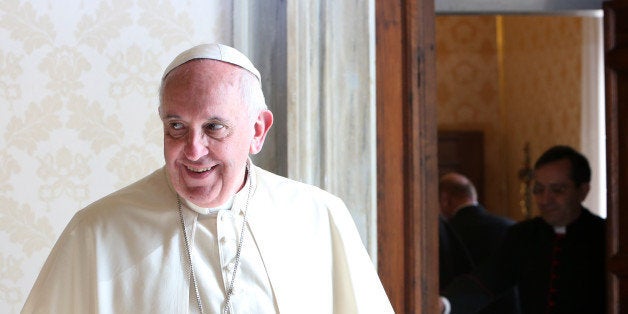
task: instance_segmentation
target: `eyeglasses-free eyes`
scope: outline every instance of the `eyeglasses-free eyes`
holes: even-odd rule
[[[538,196],[544,194],[546,191],[555,196],[564,195],[569,189],[574,187],[575,186],[571,183],[562,183],[550,184],[550,185],[546,187],[543,185],[536,183],[535,183],[532,189],[533,194]]]

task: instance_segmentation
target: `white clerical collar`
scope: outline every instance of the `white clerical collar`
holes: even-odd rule
[[[234,203],[236,203],[236,213],[241,214],[245,213],[240,212],[243,205],[242,203],[246,202],[250,188],[247,187],[253,184],[252,163],[250,157],[247,161],[246,170],[246,180],[245,184],[242,189],[235,194],[230,197],[225,203],[216,207],[210,208],[202,207],[197,205],[182,197],[181,196],[182,201],[186,206],[199,214],[204,215],[221,210],[230,210],[234,207]],[[171,184],[167,171],[166,171],[166,179],[172,191],[175,191]]]
[[[564,234],[562,235],[566,234],[566,226],[553,226],[554,230],[555,233],[558,234]]]
[[[199,206],[191,202],[184,198],[182,200],[187,207],[200,214],[204,215],[221,210],[229,210],[232,208],[234,201],[235,196],[231,196],[225,203],[216,207],[214,207],[208,208]]]

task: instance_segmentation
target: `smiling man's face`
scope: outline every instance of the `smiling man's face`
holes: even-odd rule
[[[533,195],[540,212],[542,218],[549,224],[555,226],[566,226],[575,220],[581,213],[581,204],[584,200],[589,190],[589,183],[583,183],[577,186],[570,176],[571,172],[571,163],[567,158],[545,164],[534,171],[534,178]]]
[[[171,72],[166,79],[159,112],[163,123],[164,133],[164,151],[167,173],[176,192],[184,198],[201,207],[215,207],[223,204],[244,185],[246,163],[255,134],[255,121],[249,118],[249,111],[244,101],[240,86],[243,75],[249,75],[245,70],[230,64],[213,60],[193,60],[182,65]]]

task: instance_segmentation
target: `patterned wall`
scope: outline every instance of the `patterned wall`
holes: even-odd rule
[[[168,0],[164,1],[126,0],[97,1],[93,0],[39,1],[3,0],[0,5],[0,110],[0,220],[0,313],[18,313],[43,263],[60,232],[75,212],[91,202],[145,175],[163,164],[161,127],[156,108],[158,83],[163,68],[181,50],[199,42],[232,42],[231,2]]]
[[[497,211],[501,208],[500,200],[505,199],[505,191],[497,188],[501,185],[496,180],[504,180],[500,169],[490,166],[500,163],[500,129],[499,74],[497,52],[495,16],[490,15],[436,16],[436,60],[438,128],[444,130],[479,130],[484,132],[485,180],[484,198],[483,203],[492,210]]]
[[[507,204],[511,214],[520,217],[519,206],[519,182],[517,178],[517,170],[522,166],[523,156],[523,148],[526,142],[530,142],[530,154],[533,162],[550,146],[558,144],[566,144],[579,149],[581,144],[580,136],[582,97],[582,25],[582,18],[562,16],[558,17],[546,16],[533,17],[521,16],[511,16],[503,19],[504,37],[504,78],[503,91],[505,127],[503,132],[509,136],[504,151],[509,152],[508,161],[509,200]]]
[[[498,17],[493,15],[439,15],[436,21],[437,56],[438,124],[440,129],[455,130],[483,130],[485,139],[485,199],[483,203],[492,211],[518,220],[524,217],[520,210],[520,186],[517,174],[524,161],[523,149],[526,142],[530,142],[530,152],[532,163],[549,145],[566,144],[579,148],[580,142],[581,75],[582,17],[518,16],[510,15]]]

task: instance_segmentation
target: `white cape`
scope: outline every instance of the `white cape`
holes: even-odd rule
[[[176,194],[168,185],[164,167],[141,180],[90,205],[76,214],[61,235],[48,258],[25,304],[22,313],[190,313],[190,283],[184,243],[178,216]],[[248,212],[248,223],[259,250],[281,313],[393,313],[392,308],[345,204],[338,198],[318,188],[281,177],[251,165],[254,178]],[[184,211],[187,225],[193,223],[195,214],[191,211]]]

